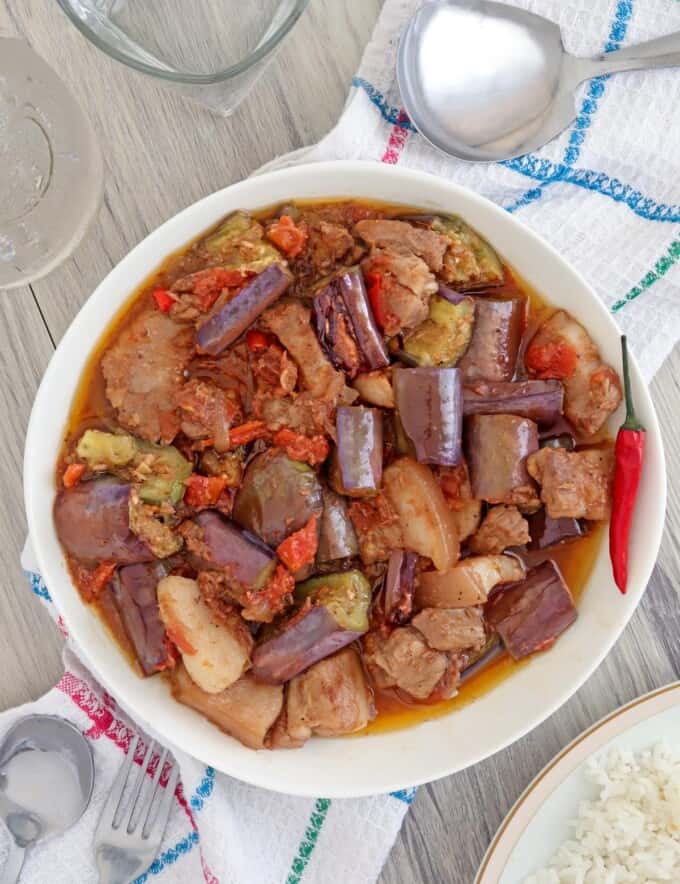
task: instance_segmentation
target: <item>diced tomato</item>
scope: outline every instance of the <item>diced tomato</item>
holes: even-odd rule
[[[319,516],[313,515],[304,527],[293,533],[276,548],[277,555],[290,571],[294,573],[303,567],[313,562],[317,551],[318,544],[317,521]]]
[[[275,336],[257,329],[250,329],[246,335],[246,343],[250,351],[254,353],[262,352],[272,347],[282,350]]]
[[[267,237],[290,258],[297,257],[303,250],[307,242],[309,235],[308,229],[304,222],[297,226],[289,215],[283,215],[267,229]]]
[[[196,508],[213,506],[217,503],[227,483],[227,476],[204,476],[193,472],[185,482],[186,488],[184,500],[187,505]]]
[[[269,431],[264,422],[257,420],[253,420],[244,423],[230,430],[230,448],[233,449],[251,442],[257,439],[269,436]]]
[[[202,311],[209,311],[222,291],[226,288],[240,287],[247,277],[241,270],[216,267],[203,271],[197,275],[193,290],[197,305]]]
[[[176,302],[176,298],[172,295],[168,289],[158,288],[153,291],[152,295],[156,302],[159,310],[166,313],[169,312],[172,307]]]
[[[110,581],[116,569],[116,563],[106,561],[99,564],[94,570],[90,571],[79,565],[74,565],[73,570],[76,584],[78,587],[84,600],[89,603],[96,599],[101,593]]]
[[[557,339],[541,344],[530,344],[526,353],[525,360],[527,368],[533,377],[547,379],[566,379],[573,375],[578,359],[578,355],[575,349],[565,341]]]
[[[294,460],[306,462],[313,466],[319,465],[325,461],[329,453],[329,445],[325,437],[321,435],[307,437],[284,427],[276,433],[273,438],[274,445],[285,450],[288,457]]]
[[[262,589],[247,591],[242,597],[243,608],[242,612],[245,619],[263,622],[271,622],[292,600],[292,596],[295,586],[293,575],[281,564],[277,564],[274,574]]]
[[[387,325],[388,313],[385,303],[384,294],[382,288],[382,276],[376,272],[370,271],[364,274],[367,285],[367,293],[374,317],[378,325],[383,328]]]
[[[64,472],[62,480],[65,488],[71,488],[78,484],[86,469],[86,465],[81,463],[72,463],[67,466]]]

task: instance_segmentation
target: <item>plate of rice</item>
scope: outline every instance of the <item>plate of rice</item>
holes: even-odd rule
[[[480,867],[474,884],[657,884],[680,881],[680,681],[635,700],[601,720],[566,747],[536,777],[510,811],[495,836]]]

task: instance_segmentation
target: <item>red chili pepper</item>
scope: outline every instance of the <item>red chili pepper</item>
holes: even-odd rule
[[[153,291],[152,295],[156,302],[160,311],[168,313],[175,302],[175,299],[167,289],[159,288]]]
[[[615,448],[615,464],[612,514],[610,524],[610,554],[615,582],[624,595],[627,587],[628,544],[631,525],[643,464],[645,444],[645,430],[636,417],[633,404],[628,362],[626,336],[621,336],[623,375],[626,410],[626,419],[618,431]]]

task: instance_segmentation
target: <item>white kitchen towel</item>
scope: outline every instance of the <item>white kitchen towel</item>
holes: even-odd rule
[[[627,333],[647,379],[653,375],[680,335],[680,119],[680,74],[676,71],[632,73],[591,81],[578,96],[578,118],[569,131],[539,153],[501,164],[470,166],[435,153],[417,134],[402,108],[393,73],[399,32],[420,3],[416,0],[387,0],[338,125],[318,144],[273,161],[267,168],[334,158],[366,159],[416,167],[467,185],[514,212],[560,250],[588,278]],[[247,786],[178,753],[183,780],[159,860],[138,881],[226,884],[367,884],[376,880],[415,790],[350,801],[292,798]],[[92,741],[98,776],[92,805],[81,821],[55,845],[48,842],[30,851],[22,880],[30,884],[87,884],[96,880],[91,844],[99,811],[136,726],[78,661],[77,650],[68,642],[64,657],[66,672],[57,687],[37,702],[0,714],[0,734],[19,716],[37,710],[61,714],[75,722]],[[680,29],[680,1],[671,0],[518,0],[518,4],[560,22],[568,50],[581,54],[594,54]],[[27,544],[23,562],[35,594],[44,600],[63,630]]]
[[[159,858],[134,884],[158,880],[160,884],[314,884],[371,884],[377,877],[415,791],[411,790],[368,798],[347,800],[290,797],[253,787],[219,773],[183,753],[173,750],[181,769],[181,781]],[[29,540],[22,555],[22,563],[34,594],[42,600],[67,640],[64,652],[65,673],[55,688],[35,702],[0,713],[0,737],[18,717],[37,712],[60,715],[72,721],[90,739],[97,773],[91,805],[79,822],[64,835],[38,845],[28,852],[21,884],[94,884],[98,880],[92,848],[93,836],[101,809],[133,736],[139,733],[142,739],[135,759],[140,764],[149,738],[84,667],[38,571]],[[0,832],[0,869],[5,845],[7,833]]]
[[[431,148],[414,128],[403,109],[394,73],[398,38],[408,18],[422,3],[418,0],[387,0],[362,61],[346,106],[337,126],[318,144],[270,162],[262,171],[302,162],[336,159],[367,159],[425,170],[466,186],[505,207],[557,248],[591,283],[623,329],[647,379],[653,376],[680,336],[680,71],[672,69],[629,73],[595,79],[578,90],[576,121],[564,134],[538,152],[505,163],[474,165],[454,160]],[[550,18],[561,25],[566,49],[580,55],[593,55],[680,30],[679,0],[513,0],[513,4]]]

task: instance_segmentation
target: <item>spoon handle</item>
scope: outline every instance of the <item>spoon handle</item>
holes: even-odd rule
[[[0,884],[17,884],[24,860],[26,851],[24,847],[19,846],[12,836],[8,839],[10,843],[8,856],[4,865],[0,871]]]
[[[662,68],[667,67],[680,66],[680,31],[671,34],[599,56],[592,60],[595,71],[593,75],[598,75],[638,69]]]

